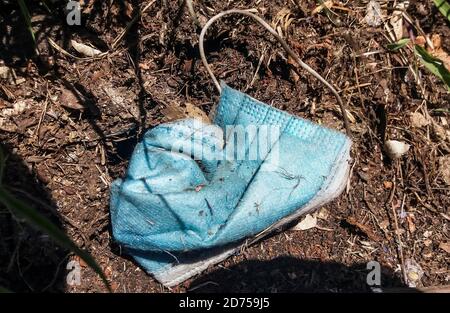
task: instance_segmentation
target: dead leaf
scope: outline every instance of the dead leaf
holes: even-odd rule
[[[110,285],[113,292],[117,291],[120,285],[117,282],[113,281]]]
[[[367,225],[361,223],[356,220],[357,219],[353,217],[349,217],[345,219],[347,222],[349,224],[355,227],[361,231],[363,233],[371,240],[375,242],[380,242],[381,240],[381,238]]]
[[[392,15],[389,21],[391,25],[393,30],[393,34],[395,38],[393,38],[395,42],[403,38],[403,18],[402,11],[405,11],[409,5],[409,1],[402,1],[400,2],[396,2],[398,3],[394,6],[394,10]]]
[[[12,108],[7,108],[0,111],[0,116],[5,117],[9,117],[18,115],[25,111],[29,106],[25,101],[21,100],[16,102],[15,102]]]
[[[299,230],[302,231],[317,227],[317,217],[309,214],[307,214],[304,219],[291,229],[295,230]]]
[[[9,83],[17,85],[21,83],[25,82],[25,79],[23,77],[19,77],[18,79],[16,72],[13,68],[6,66],[0,66],[0,79],[4,79],[8,81]]]
[[[414,222],[414,215],[410,213],[411,214],[407,214],[406,219],[407,217],[408,226],[408,230],[409,228],[410,233],[414,233],[416,229]]]
[[[370,0],[366,8],[366,15],[364,19],[368,25],[373,27],[377,27],[381,24],[383,19],[382,14],[381,7],[378,1],[372,0]]]
[[[442,48],[442,42],[441,38],[439,34],[433,34],[431,38],[432,44],[433,42],[434,49],[438,49]]]
[[[74,261],[78,262],[79,264],[82,268],[86,268],[88,266],[86,262],[81,258],[78,256],[74,256]]]
[[[149,70],[150,68],[150,66],[146,63],[139,63],[139,68],[145,70]]]
[[[5,79],[7,79],[10,75],[10,71],[11,69],[9,67],[5,66],[0,66],[0,78]]]
[[[439,248],[450,254],[450,242],[441,242],[439,246]]]
[[[185,113],[187,117],[190,117],[202,120],[205,124],[206,123],[210,124],[211,122],[207,114],[202,110],[191,103],[186,103],[185,106]]]
[[[333,5],[333,0],[326,0],[328,1],[323,1],[322,4],[318,5],[312,12],[312,16],[313,15],[320,13],[322,10],[326,9],[330,9]]]
[[[74,49],[79,53],[85,55],[83,56],[92,57],[98,55],[102,53],[100,50],[93,48],[82,43],[79,43],[74,40],[71,40],[71,44]]]
[[[379,223],[380,228],[383,230],[387,230],[388,226],[390,225],[389,220],[386,219]]]
[[[415,38],[414,43],[424,48],[426,44],[426,38],[420,35]]]
[[[15,79],[14,82],[15,85],[19,85],[26,82],[26,79],[22,77]]]
[[[400,141],[392,140],[387,140],[384,145],[384,148],[386,152],[390,159],[396,159],[400,158],[409,151],[410,147],[410,145]]]
[[[290,25],[290,24],[295,20],[291,17],[292,13],[289,8],[283,7],[276,15],[272,22],[272,24],[273,28],[277,30],[277,31],[281,37],[284,37],[287,32],[287,30]]]
[[[131,19],[133,14],[133,8],[132,4],[127,1],[124,1],[125,5],[125,15],[129,18]]]
[[[96,0],[89,0],[88,4],[86,6],[83,10],[84,15],[85,14],[87,14],[91,13],[92,10]],[[80,2],[80,7],[84,7],[86,1],[82,0]]]
[[[78,97],[73,92],[69,90],[64,88],[60,97],[59,98],[59,103],[64,107],[76,110],[84,110],[85,108]]]
[[[445,67],[449,70],[450,70],[450,57],[445,50],[443,50],[442,46],[442,42],[441,38],[439,34],[434,34],[431,36],[431,40],[434,46],[434,50],[429,51],[433,56],[439,59],[443,62]]]
[[[442,126],[436,123],[433,123],[433,128],[432,128],[434,136],[439,140],[444,141],[445,141],[448,139],[447,136],[448,135],[446,129]]]
[[[450,216],[443,213],[440,213],[442,217],[443,217],[447,220],[450,221]]]
[[[439,160],[439,170],[442,178],[448,186],[449,184],[450,186],[450,155],[445,155],[447,156],[440,157]]]
[[[431,37],[431,43],[433,44],[434,48],[433,50],[430,46],[426,46],[427,40],[424,36],[417,36],[415,40],[415,43],[424,48],[427,47],[426,48],[427,52],[431,54],[433,56],[441,60],[446,68],[450,71],[450,57],[447,52],[443,49],[442,44],[442,40],[439,34],[432,34]]]
[[[186,116],[184,112],[179,106],[175,104],[174,106],[173,104],[171,105],[165,106],[161,111],[161,112],[164,116],[164,120],[168,122],[177,120],[185,118]]]
[[[412,126],[418,128],[429,125],[430,123],[430,121],[424,116],[419,112],[413,112],[415,113],[411,113],[410,119],[411,117],[411,122]]]
[[[195,118],[200,120],[205,123],[210,124],[211,122],[207,114],[202,110],[191,103],[185,103],[184,107],[180,106],[177,102],[173,102],[168,106],[164,107],[161,112],[164,116],[166,121],[172,121],[192,117],[190,118]]]
[[[16,98],[14,94],[6,87],[0,84],[0,88],[3,92],[7,99],[7,100],[12,101],[14,101]]]
[[[103,271],[106,277],[108,278],[112,278],[113,272],[112,266],[110,265],[106,266]]]
[[[18,131],[23,132],[23,129],[19,130],[19,123],[16,121],[14,121],[14,117],[20,115],[28,110],[32,106],[28,101],[20,100],[14,103],[12,107],[5,107],[0,110],[0,130],[5,131],[17,132]]]

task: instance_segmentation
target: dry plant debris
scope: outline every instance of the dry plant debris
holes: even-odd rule
[[[334,85],[345,102],[354,138],[352,174],[345,193],[317,213],[318,225],[305,231],[283,232],[246,248],[239,254],[171,291],[221,291],[368,291],[365,269],[367,262],[377,260],[383,268],[383,287],[404,287],[413,284],[424,290],[440,290],[450,283],[449,229],[450,225],[450,96],[443,82],[422,66],[414,51],[415,43],[448,66],[450,31],[447,20],[433,9],[432,2],[395,1],[405,7],[393,8],[393,1],[312,1],[259,0],[245,1],[225,1],[191,2],[200,23],[221,11],[234,8],[253,9],[276,27],[279,33],[305,62]],[[4,47],[0,52],[0,139],[8,157],[3,180],[15,194],[58,223],[77,244],[93,253],[116,292],[168,292],[128,259],[112,240],[109,228],[109,186],[112,180],[123,175],[133,148],[148,128],[169,120],[192,116],[205,118],[217,99],[217,94],[198,56],[198,37],[190,12],[175,1],[138,2],[84,0],[82,4],[84,25],[75,28],[64,27],[65,13],[57,8],[52,19],[36,4],[30,1],[30,11],[37,17],[33,25],[40,54],[36,56],[28,41],[28,32],[17,25],[20,15],[2,13],[14,11],[15,1],[5,1],[0,6],[5,32],[0,34]],[[231,17],[213,26],[205,38],[209,61],[219,79],[275,107],[342,131],[341,114],[332,94],[293,63],[279,46],[252,22],[244,18]],[[65,265],[74,258],[0,208],[0,273],[0,285],[19,291],[39,291],[96,292],[105,290],[99,278],[83,264],[81,285],[65,286]],[[388,158],[384,142],[395,138],[403,144],[398,158]],[[89,47],[90,52],[76,51],[69,46],[71,40]],[[403,45],[395,51],[386,48],[390,44],[399,44]]]

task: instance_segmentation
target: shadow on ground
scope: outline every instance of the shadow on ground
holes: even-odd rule
[[[59,247],[46,235],[34,229],[21,219],[0,204],[0,286],[14,292],[39,292],[43,291],[54,292],[64,291],[68,252]],[[11,147],[1,143],[2,152],[7,157],[2,185],[16,197],[45,216],[57,226],[62,228],[56,206],[42,181],[37,176],[33,171],[31,164],[19,158]]]
[[[248,260],[228,268],[220,268],[200,277],[191,283],[189,291],[194,292],[262,292],[274,293],[305,292],[372,292],[371,287],[367,283],[367,278],[372,269],[368,270],[366,264],[356,264],[350,267],[340,263],[330,262],[322,262],[311,260],[303,260],[292,257],[279,257],[269,261]],[[386,288],[404,286],[401,281],[389,268],[381,267],[380,271],[381,287]]]

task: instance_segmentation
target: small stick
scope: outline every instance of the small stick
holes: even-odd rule
[[[252,87],[257,77],[259,70],[264,59],[265,55],[266,48],[264,48],[261,54],[261,56],[258,63],[257,67],[251,81],[244,90],[245,91]]]
[[[48,80],[46,86],[47,94],[46,92],[46,97],[43,110],[42,110],[38,124],[38,125],[36,129],[35,134],[37,136],[38,140],[38,146],[40,143],[40,137],[39,133],[42,122],[47,110],[48,104],[49,93],[48,88]]]
[[[354,66],[354,70],[355,78],[357,86],[358,94],[359,94],[359,98],[361,106],[362,107],[364,107],[364,101],[362,96],[360,84],[358,71],[356,59],[355,53],[352,53],[353,60]]]
[[[68,56],[77,60],[83,60],[92,59],[92,57],[86,58],[81,58],[73,55],[68,52],[62,48],[55,42],[50,38],[48,38],[48,41],[51,46],[56,50],[63,54],[63,55]]]
[[[192,0],[185,0],[185,5],[187,6],[189,13],[190,14],[193,21],[195,25],[199,28],[201,28],[201,25],[199,21],[196,13],[195,12],[193,5]]]
[[[151,1],[143,8],[144,9],[138,11],[131,21],[126,27],[116,38],[113,42],[111,46],[111,50],[114,50],[119,42],[121,41],[126,34],[131,28],[134,24],[140,17],[143,13],[149,9],[151,5],[152,5],[157,1],[155,0]]]
[[[15,100],[15,97],[13,93],[7,88],[0,83],[0,88],[8,99],[9,100]]]

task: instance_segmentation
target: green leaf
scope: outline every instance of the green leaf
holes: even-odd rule
[[[25,20],[25,22],[32,38],[34,44],[36,45],[36,42],[35,35],[32,28],[31,21],[31,16],[24,0],[17,0],[20,7],[20,9]]]
[[[447,70],[442,61],[432,56],[422,47],[416,44],[414,48],[416,54],[428,70],[438,77],[447,85],[447,88],[450,92],[450,72]]]
[[[0,201],[13,212],[23,218],[29,223],[39,230],[45,233],[55,241],[59,245],[62,247],[72,251],[86,262],[101,278],[110,292],[111,290],[109,284],[104,274],[99,266],[91,255],[77,247],[63,232],[45,217],[19,200],[14,197],[2,186],[0,186]]]
[[[434,3],[435,5],[444,16],[445,17],[450,21],[450,4],[445,0],[434,0]]]
[[[431,111],[435,112],[444,113],[450,113],[450,109],[444,108],[439,108],[435,109],[431,109]]]
[[[395,43],[391,43],[386,46],[388,50],[393,52],[398,50],[402,48],[407,45],[410,41],[410,39],[408,38],[403,38],[405,39],[401,39]]]

